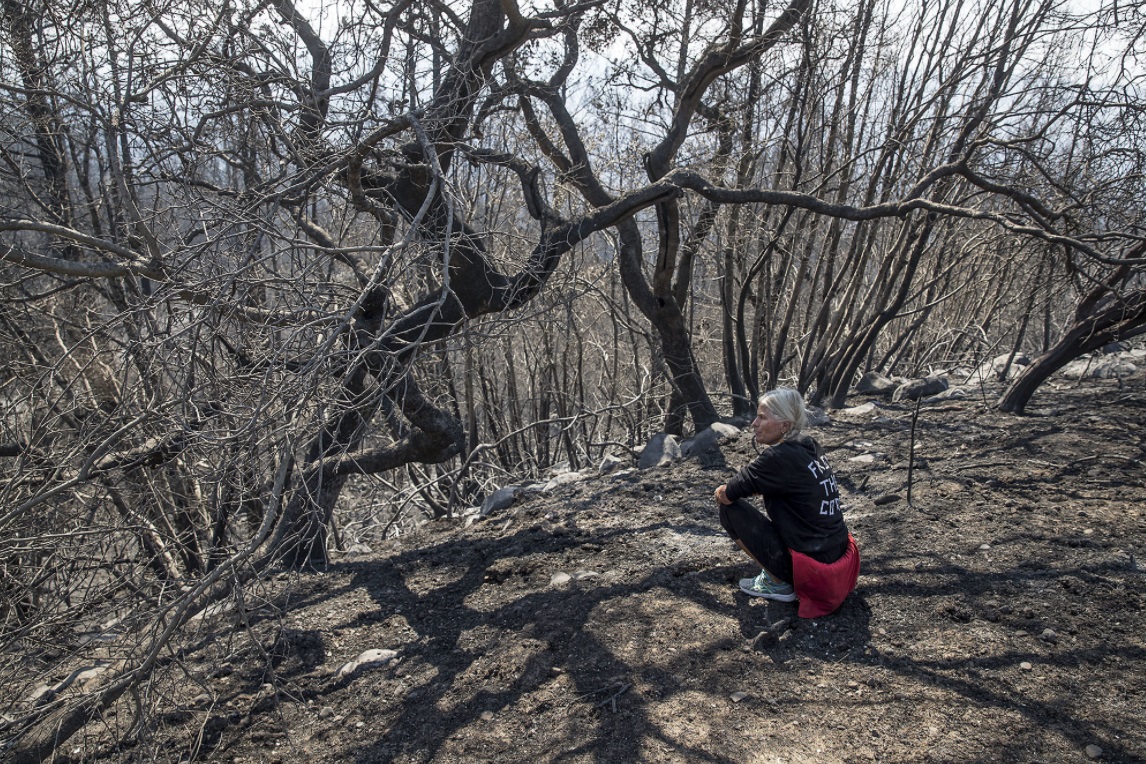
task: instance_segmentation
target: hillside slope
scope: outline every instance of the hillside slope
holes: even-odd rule
[[[182,680],[164,691],[180,700],[141,741],[123,750],[86,748],[88,760],[180,759],[194,749],[204,759],[240,762],[909,762],[1146,760],[1146,638],[1144,557],[1146,552],[1146,396],[1141,373],[1127,383],[1104,381],[1046,389],[1027,418],[1002,417],[976,400],[925,406],[919,415],[913,501],[905,501],[912,407],[883,404],[871,412],[840,413],[816,431],[838,472],[864,562],[859,587],[837,614],[814,622],[795,619],[795,605],[752,600],[736,591],[735,580],[757,572],[719,531],[711,489],[754,454],[748,434],[723,445],[721,453],[649,471],[625,471],[522,496],[512,507],[475,522],[439,521],[367,555],[350,556],[320,574],[284,574],[247,593],[243,610],[203,624],[203,639],[182,653]],[[351,671],[347,663],[372,649],[374,662]]]

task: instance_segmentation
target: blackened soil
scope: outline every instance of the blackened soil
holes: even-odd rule
[[[909,465],[912,407],[886,404],[869,413],[839,413],[812,433],[824,444],[842,482],[849,525],[862,550],[860,586],[838,613],[817,621],[799,621],[793,605],[751,600],[737,591],[736,579],[757,572],[718,530],[711,489],[754,454],[748,435],[724,445],[721,453],[650,471],[612,474],[522,497],[512,508],[475,522],[439,521],[367,555],[347,557],[320,574],[284,574],[246,592],[244,608],[204,624],[202,640],[187,648],[171,686],[151,688],[168,705],[133,745],[96,754],[104,760],[184,759],[192,753],[211,761],[332,763],[337,762],[1049,762],[1146,760],[1146,468],[1146,395],[1140,376],[1125,384],[1104,381],[1045,388],[1026,417],[1001,416],[980,400],[924,406],[918,417],[914,465]],[[340,668],[368,649],[394,650],[396,657],[340,677]]]

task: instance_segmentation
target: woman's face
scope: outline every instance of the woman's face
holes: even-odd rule
[[[755,440],[758,444],[773,445],[780,442],[785,434],[790,430],[791,424],[785,420],[778,419],[764,403],[758,406],[757,416],[752,423]]]

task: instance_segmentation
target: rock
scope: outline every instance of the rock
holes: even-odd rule
[[[1099,759],[1103,756],[1104,752],[1100,746],[1093,744],[1088,744],[1085,749],[1085,753],[1087,757],[1093,760]]]
[[[850,462],[862,464],[870,464],[874,462],[876,458],[874,454],[868,453],[848,458],[849,463]]]
[[[639,469],[648,469],[669,464],[681,458],[681,452],[678,436],[662,433],[655,434],[649,442],[641,452],[638,462]]]
[[[890,504],[900,501],[902,497],[897,494],[887,494],[876,498],[873,502],[874,505],[879,506]]]
[[[319,718],[324,719],[328,719],[333,718],[335,714],[334,709],[330,706],[323,706],[318,713]]]
[[[481,719],[484,721],[491,721],[495,718],[495,714],[492,711],[486,710],[481,713]]]
[[[605,475],[615,470],[619,467],[624,464],[624,460],[611,453],[607,453],[603,458],[598,468],[598,475]]]
[[[1009,353],[998,356],[991,360],[980,365],[966,380],[967,384],[974,384],[993,383],[1010,380],[1017,376],[1031,361],[1029,357],[1022,353],[1016,353],[1012,360]],[[1008,359],[1011,359],[1011,364],[1006,373],[1006,380],[1000,380],[1000,375],[1006,366]]]
[[[552,586],[561,586],[567,584],[572,578],[569,573],[559,571],[551,575],[550,584]]]
[[[966,400],[969,396],[965,387],[952,387],[935,395],[924,398],[923,403],[936,403],[953,400]]]
[[[1083,357],[1070,362],[1060,369],[1059,373],[1064,377],[1071,379],[1082,379],[1088,376],[1093,365],[1093,361],[1088,357]]]
[[[1019,669],[1026,671],[1029,671],[1033,669],[1033,665],[1030,662],[1024,661],[1020,663]]]
[[[902,380],[893,379],[876,372],[868,372],[863,375],[856,386],[855,391],[860,394],[872,394],[886,397],[892,395]]]
[[[1049,643],[1056,643],[1058,639],[1057,634],[1052,628],[1047,628],[1041,633],[1040,638]]]
[[[577,570],[571,575],[572,580],[579,581],[600,576],[600,573],[586,570]]]
[[[823,427],[831,424],[831,419],[827,412],[820,408],[816,407],[807,407],[808,421],[808,427]]]
[[[494,512],[501,511],[509,508],[515,500],[520,487],[519,485],[511,485],[498,489],[486,497],[482,504],[479,515],[486,516]]]
[[[586,476],[578,472],[564,472],[554,477],[545,484],[543,491],[547,493],[555,489],[555,488],[584,480]]]
[[[979,550],[982,551],[986,551],[991,549],[991,545],[987,543],[984,543],[979,546]]]
[[[722,437],[726,439],[734,439],[740,436],[743,428],[734,424],[725,422],[716,422],[708,428]]]
[[[687,457],[710,453],[718,453],[720,444],[739,436],[741,430],[732,425],[721,422],[717,422],[699,433],[693,437],[686,440],[679,446],[682,457]]]
[[[936,395],[948,389],[949,383],[945,377],[936,375],[907,381],[895,389],[892,397],[893,401],[914,400]]]
[[[363,652],[355,659],[343,665],[337,673],[337,679],[347,678],[361,668],[378,665],[384,665],[394,660],[397,656],[397,652],[389,649],[371,649]]]
[[[1111,359],[1100,364],[1093,375],[1097,378],[1118,378],[1129,377],[1137,372],[1137,366],[1129,361]]]
[[[838,411],[837,415],[848,417],[863,416],[877,411],[878,407],[874,402],[868,402],[858,406],[843,409]]]
[[[1137,370],[1137,366],[1129,361],[1116,358],[1080,358],[1068,364],[1062,369],[1061,374],[1070,379],[1112,379],[1132,376]]]
[[[731,694],[730,698],[734,703],[738,703],[745,699],[749,697],[748,693],[742,691],[738,691]]]

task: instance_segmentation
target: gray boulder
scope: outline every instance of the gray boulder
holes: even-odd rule
[[[604,475],[612,472],[625,463],[625,460],[611,453],[608,453],[604,455],[598,469],[598,475]]]
[[[486,497],[480,509],[480,515],[486,516],[494,512],[501,511],[509,508],[513,503],[521,486],[517,485],[509,485],[495,491]]]
[[[999,382],[1001,374],[1009,358],[1011,358],[1011,364],[1007,371],[1005,381],[1010,381],[1023,371],[1025,367],[1031,363],[1031,359],[1024,353],[1016,353],[1012,359],[1010,353],[998,356],[991,360],[980,365],[966,380],[966,384],[977,384]]]
[[[1072,379],[1084,379],[1088,378],[1101,379],[1113,379],[1131,376],[1137,371],[1137,366],[1129,361],[1116,357],[1106,358],[1080,358],[1068,364],[1062,370],[1062,375]]]
[[[543,492],[549,493],[558,487],[585,480],[587,476],[583,473],[571,471],[566,471],[558,474],[544,484]]]
[[[808,427],[823,427],[831,424],[831,419],[828,413],[824,410],[820,408],[812,406],[807,408],[808,422]]]
[[[638,460],[638,468],[643,469],[648,469],[669,464],[682,458],[679,437],[662,432],[655,434],[642,451]]]
[[[902,382],[902,379],[893,379],[877,372],[868,372],[863,375],[856,386],[855,391],[859,394],[885,396],[891,396]]]
[[[856,406],[839,410],[835,413],[846,418],[864,416],[878,412],[878,406],[873,402],[869,402]]]
[[[937,403],[954,400],[966,400],[969,396],[966,387],[952,387],[937,394],[924,399],[924,403]]]
[[[924,378],[911,380],[899,386],[893,394],[893,401],[914,400],[936,395],[948,389],[949,383],[945,377],[937,375],[932,375]]]
[[[681,456],[686,457],[719,451],[719,444],[739,436],[741,430],[733,425],[721,422],[717,422],[691,438],[684,441],[680,446]]]

